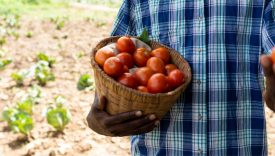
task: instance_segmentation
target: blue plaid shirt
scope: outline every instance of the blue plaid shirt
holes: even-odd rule
[[[176,155],[187,156],[193,155],[206,156],[262,156],[267,155],[267,147],[264,105],[262,97],[263,77],[259,57],[264,52],[269,53],[275,41],[275,0],[124,0],[113,28],[112,35],[122,35],[126,34],[135,36],[140,34],[146,26],[151,38],[175,49],[189,62],[192,69],[193,80],[188,89],[180,97],[178,101],[161,121],[159,126],[149,133],[131,137],[132,155],[157,155],[162,156],[169,155],[178,156]]]

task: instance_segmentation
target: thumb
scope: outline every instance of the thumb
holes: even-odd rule
[[[106,105],[107,101],[106,97],[105,96],[101,96],[99,99],[99,101],[96,107],[97,107],[97,109],[102,111],[105,110]]]

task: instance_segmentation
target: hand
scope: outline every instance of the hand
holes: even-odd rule
[[[261,63],[263,68],[264,74],[266,78],[266,88],[263,95],[264,98],[268,107],[273,111],[275,112],[275,64],[273,65],[271,60],[270,57],[271,56],[263,55],[261,57]]]
[[[124,136],[135,135],[149,132],[153,130],[159,123],[159,121],[154,114],[143,116],[141,111],[136,111],[121,113],[116,115],[112,115],[108,114],[105,110],[105,105],[106,107],[107,100],[105,97],[101,97],[99,101],[97,94],[95,94],[95,99],[91,109],[86,119],[87,119],[88,124],[91,129],[100,134],[108,136]]]

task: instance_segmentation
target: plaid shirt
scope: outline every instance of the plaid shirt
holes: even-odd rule
[[[161,121],[159,126],[149,133],[131,137],[132,155],[156,155],[163,156],[168,155],[229,156],[260,156],[267,155],[267,147],[264,105],[262,97],[263,81],[263,76],[259,58],[263,52],[269,53],[275,41],[275,0],[152,0],[124,0],[113,28],[112,35],[139,35],[145,27],[149,30],[149,34],[151,38],[175,49],[189,62],[192,69],[193,81],[170,111]]]

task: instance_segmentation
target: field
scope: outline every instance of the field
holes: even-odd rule
[[[90,64],[89,58],[89,54],[91,50],[99,40],[109,36],[119,5],[119,1],[103,1],[103,5],[99,5],[101,1],[86,1],[90,4],[62,2],[54,3],[44,2],[32,0],[23,0],[25,3],[14,0],[13,6],[8,0],[0,0],[0,60],[13,60],[2,69],[0,62],[0,107],[1,113],[6,107],[13,108],[18,107],[19,103],[29,94],[34,100],[32,116],[34,126],[32,130],[27,133],[27,138],[23,135],[19,133],[13,133],[6,122],[0,120],[0,156],[34,155],[39,156],[46,156],[65,155],[70,156],[81,155],[86,156],[90,155],[95,156],[99,156],[106,155],[111,156],[130,155],[130,143],[128,137],[116,137],[112,138],[99,135],[91,131],[87,126],[85,119],[93,101],[94,96],[93,75]],[[58,107],[59,104],[70,112],[71,120],[66,126],[64,130],[57,131],[52,126],[47,123],[47,108]],[[35,69],[40,69],[38,53],[45,54],[56,61],[49,66],[45,67],[49,73],[45,74],[54,73],[55,78],[53,81],[49,78],[46,82],[39,79]],[[275,155],[275,115],[266,109],[267,124],[268,130],[269,156]],[[86,74],[91,76],[88,88],[81,90],[82,88],[77,85],[81,75]],[[22,80],[10,77],[14,73],[20,74],[25,71],[33,71],[27,74]],[[34,90],[30,91],[33,86],[40,85],[41,92]],[[59,100],[55,98],[59,95]]]

